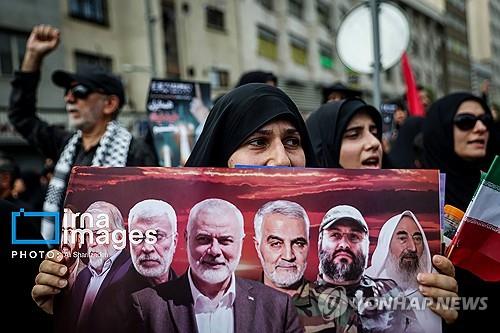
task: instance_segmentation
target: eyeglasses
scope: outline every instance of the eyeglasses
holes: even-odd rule
[[[489,114],[485,114],[478,116],[468,113],[462,113],[455,116],[453,122],[457,127],[459,129],[463,131],[467,131],[474,128],[478,120],[482,121],[485,126],[489,129],[493,124],[493,117]]]
[[[359,243],[360,242],[364,239],[364,235],[361,233],[353,232],[349,232],[331,231],[333,232],[329,232],[329,237],[334,239],[336,241],[341,241],[344,236],[345,236],[348,241],[353,244]]]
[[[97,89],[92,89],[82,84],[77,84],[73,86],[65,89],[65,97],[70,91],[72,95],[72,96],[76,98],[77,99],[85,99],[91,94],[95,92],[99,92],[100,93],[105,94],[103,90]]]
[[[94,91],[86,86],[82,84],[78,84],[73,86],[65,89],[65,97],[70,91],[72,95],[72,96],[76,98],[77,99],[85,99]]]

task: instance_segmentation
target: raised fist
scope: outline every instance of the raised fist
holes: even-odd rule
[[[43,56],[55,49],[59,43],[60,38],[60,34],[59,30],[49,25],[36,25],[33,29],[28,39],[26,46],[26,51],[31,53],[34,55]]]

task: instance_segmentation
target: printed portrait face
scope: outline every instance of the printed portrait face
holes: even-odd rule
[[[327,229],[322,231],[319,251],[320,265],[323,273],[328,279],[339,282],[345,282],[359,279],[363,273],[366,260],[368,253],[364,252],[366,247],[364,243],[368,242],[367,235],[357,222],[349,219],[344,219],[338,221]]]
[[[202,281],[213,284],[222,282],[229,278],[236,268],[240,260],[243,241],[243,224],[242,217],[232,207],[219,204],[215,209],[209,205],[198,210],[194,217],[190,216],[190,220],[187,232],[187,241],[188,259],[192,273]]]
[[[123,218],[118,208],[112,204],[104,201],[96,201],[87,208],[86,213],[91,215],[91,219],[81,216],[85,229],[91,230],[93,237],[92,237],[87,233],[85,233],[85,242],[87,245],[87,252],[90,266],[100,273],[104,267],[105,262],[118,251],[115,247],[115,241],[123,241],[122,235],[118,234],[116,239],[112,239],[111,234],[116,230],[120,230],[124,232],[123,223]],[[105,220],[107,225],[104,227],[99,221],[103,220],[103,216],[107,218]]]
[[[425,271],[425,265],[424,261],[427,259],[423,257],[424,245],[423,236],[415,221],[409,216],[403,216],[399,222],[392,236],[389,249],[390,253],[389,255],[388,270],[395,281],[403,287],[407,287],[416,282],[416,275],[421,271]]]
[[[173,229],[171,224],[176,222],[169,221],[169,216],[155,216],[147,218],[138,217],[129,223],[129,230],[138,230],[145,234],[147,230],[156,230],[156,235],[157,241],[153,244],[149,244],[143,239],[141,243],[137,244],[131,243],[131,256],[134,266],[138,273],[146,277],[164,277],[168,278],[169,270],[171,265],[177,242],[177,234]]]
[[[87,229],[92,230],[93,236],[92,238],[87,235],[85,240],[87,245],[87,251],[89,259],[89,265],[93,268],[98,272],[102,270],[107,259],[108,259],[118,251],[113,247],[113,241],[104,244],[100,244],[96,241],[98,237],[104,237],[105,231],[106,231],[110,234],[115,228],[115,222],[111,221],[110,217],[110,222],[108,228],[101,228],[96,225],[97,224],[86,226]],[[107,209],[100,208],[95,208],[90,213],[93,217],[95,222],[98,218],[99,214],[107,214],[111,215]]]
[[[265,214],[262,222],[260,239],[255,239],[255,246],[264,271],[264,282],[269,282],[278,287],[287,287],[294,284],[302,279],[307,265],[307,258],[309,246],[307,227],[303,218],[292,216],[288,216],[278,213]]]
[[[65,214],[63,215],[62,230],[61,243],[60,248],[61,252],[64,256],[66,265],[71,266],[75,262],[77,258],[72,255],[80,249],[81,243],[80,235],[74,232],[74,228],[79,226],[79,222],[75,215],[72,209],[66,208]],[[71,219],[75,219],[74,227],[71,220]]]

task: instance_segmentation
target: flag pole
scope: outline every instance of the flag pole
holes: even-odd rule
[[[379,22],[379,0],[370,0],[370,4],[372,16],[373,34],[374,63],[373,64],[374,70],[374,74],[373,78],[374,82],[373,89],[373,96],[374,106],[379,110],[381,103],[380,74],[381,70],[380,53],[380,45]]]

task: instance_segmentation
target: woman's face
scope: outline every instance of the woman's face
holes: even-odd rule
[[[339,164],[346,169],[380,169],[382,161],[382,147],[380,142],[376,135],[378,130],[372,118],[365,112],[359,112],[351,119],[344,132],[340,151]]]
[[[489,137],[489,131],[484,119],[476,121],[477,118],[482,116],[489,117],[489,115],[485,115],[485,111],[479,103],[475,101],[470,100],[462,103],[459,107],[454,119],[453,133],[454,139],[454,149],[456,154],[464,160],[472,160],[481,158],[486,155],[486,149]]]
[[[305,167],[306,162],[305,155],[302,146],[302,139],[297,129],[288,120],[276,120],[268,123],[256,131],[246,139],[243,143],[230,157],[228,161],[228,167],[235,167],[235,165],[281,166]]]

